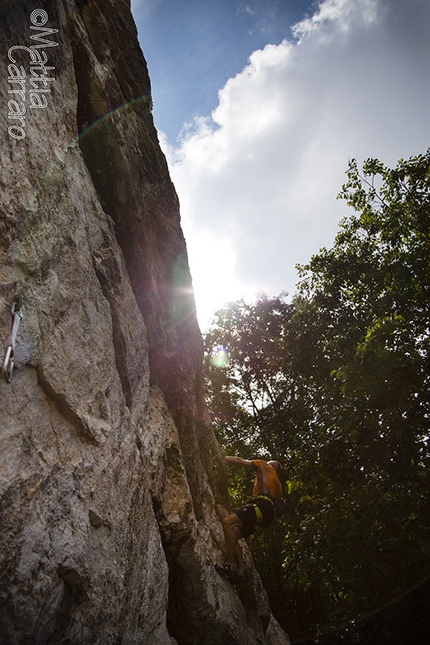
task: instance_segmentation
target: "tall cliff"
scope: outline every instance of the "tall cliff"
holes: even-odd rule
[[[271,614],[265,594],[248,554],[252,584],[236,589],[217,575],[212,564],[223,561],[222,517],[228,504],[226,467],[209,422],[203,396],[201,336],[197,324],[185,243],[180,225],[179,204],[153,125],[149,76],[127,0],[2,0],[1,130],[0,263],[0,332],[15,364],[7,362],[11,382],[2,377],[0,385],[1,442],[0,457],[0,643],[9,645],[42,644],[245,645],[288,645],[288,639]]]

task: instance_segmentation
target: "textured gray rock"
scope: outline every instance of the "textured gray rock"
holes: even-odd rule
[[[46,13],[32,14],[33,2],[2,2],[3,51],[7,55],[0,71],[1,106],[1,120],[0,273],[0,335],[6,340],[11,325],[10,306],[17,292],[24,298],[15,352],[15,367],[11,383],[0,381],[1,428],[0,469],[0,642],[6,644],[46,643],[179,645],[287,645],[288,639],[273,618],[256,572],[250,585],[237,591],[215,573],[213,563],[222,559],[223,538],[220,520],[228,503],[226,467],[209,422],[203,398],[202,343],[195,316],[193,295],[177,199],[152,121],[149,77],[126,0],[53,0],[40,3]],[[32,65],[56,80],[30,83]],[[30,95],[31,88],[50,89],[36,98]],[[46,105],[34,109],[29,106],[43,95]],[[24,104],[25,119],[13,118]],[[38,26],[59,30],[43,35]],[[25,72],[25,84],[15,80]]]

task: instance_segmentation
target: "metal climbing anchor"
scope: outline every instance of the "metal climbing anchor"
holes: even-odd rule
[[[11,307],[11,330],[7,342],[6,350],[2,368],[2,371],[8,383],[11,382],[14,364],[16,336],[17,336],[18,328],[22,318],[22,314],[21,310],[22,304],[22,296],[16,295]]]

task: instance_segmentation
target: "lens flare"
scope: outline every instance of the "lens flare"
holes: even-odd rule
[[[212,363],[215,367],[222,368],[228,364],[229,360],[228,349],[227,351],[226,347],[221,345],[214,348],[211,359]]]

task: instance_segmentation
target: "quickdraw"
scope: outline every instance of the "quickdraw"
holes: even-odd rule
[[[7,341],[6,350],[2,368],[3,373],[7,382],[11,382],[14,364],[15,354],[15,346],[18,328],[22,318],[22,314],[21,310],[22,304],[22,300],[21,296],[17,295],[14,298],[11,308],[11,330]]]

